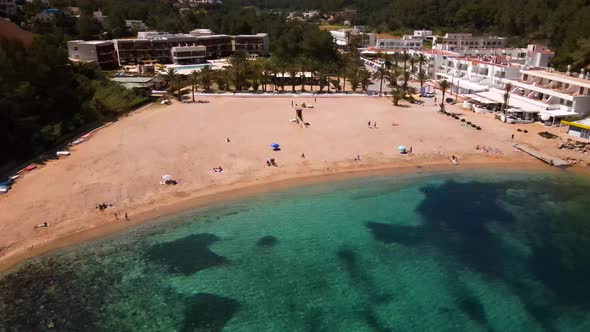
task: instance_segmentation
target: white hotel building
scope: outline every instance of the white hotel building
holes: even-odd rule
[[[450,58],[442,65],[437,73],[437,78],[447,80],[453,84],[453,91],[460,94],[471,94],[479,92],[488,91],[490,87],[494,86],[498,87],[502,85],[502,80],[506,78],[511,79],[518,79],[520,75],[521,66],[510,58],[499,56],[485,56],[477,58],[467,57],[460,57]]]
[[[433,36],[433,49],[448,51],[458,52],[460,53],[475,49],[494,48],[502,48],[506,47],[507,40],[503,37],[491,36],[474,36],[470,33],[448,33],[444,36]]]
[[[562,119],[571,118],[577,118],[590,116],[590,82],[588,75],[580,74],[565,74],[548,69],[538,70],[522,70],[520,79],[504,79],[503,84],[512,83],[511,98],[515,97],[521,100],[525,100],[530,104],[538,107],[542,116],[544,114],[550,117],[555,122]]]
[[[397,50],[420,49],[423,47],[423,39],[416,37],[412,35],[405,35],[401,38],[392,36],[381,36],[377,35],[375,43],[377,50]]]

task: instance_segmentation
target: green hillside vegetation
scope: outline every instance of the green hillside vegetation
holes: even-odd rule
[[[0,164],[24,160],[54,146],[81,129],[94,125],[127,111],[147,101],[145,97],[140,96],[104,78],[101,73],[83,65],[70,64],[67,58],[67,53],[62,45],[49,36],[37,36],[31,49],[25,49],[21,44],[5,41],[0,42],[0,149],[5,152],[0,155]]]

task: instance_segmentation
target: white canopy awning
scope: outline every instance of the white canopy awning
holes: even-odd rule
[[[561,110],[545,110],[541,113],[544,114],[546,114],[550,116],[551,117],[558,118],[577,117],[581,114],[571,111]]]

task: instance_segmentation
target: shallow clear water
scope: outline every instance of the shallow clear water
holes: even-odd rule
[[[509,174],[471,173],[467,175],[413,175],[359,179],[263,194],[154,222],[113,237],[34,260],[0,278],[0,330],[125,331],[547,331],[590,331],[590,180],[569,175],[515,173]]]

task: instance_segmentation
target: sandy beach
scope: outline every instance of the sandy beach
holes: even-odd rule
[[[449,111],[466,113],[465,118],[481,126],[481,131],[464,127],[461,122],[439,113],[432,99],[426,99],[425,106],[393,107],[390,98],[364,97],[319,97],[316,102],[311,98],[283,96],[268,98],[200,97],[211,102],[206,104],[182,104],[177,102],[169,106],[153,105],[107,126],[92,134],[87,141],[71,149],[71,155],[48,163],[21,177],[9,193],[0,197],[0,270],[8,268],[20,261],[42,253],[114,232],[142,222],[183,210],[261,191],[346,177],[383,173],[449,169],[456,172],[469,168],[504,168],[549,169],[546,165],[511,147],[511,135],[515,134],[514,142],[522,142],[562,158],[575,157],[574,152],[557,150],[558,141],[543,139],[536,132],[548,130],[539,124],[521,125],[502,124],[488,115],[469,113],[454,106],[447,106]],[[311,125],[305,129],[291,121],[296,115],[290,104],[313,103],[314,109],[304,109],[303,117]],[[178,181],[177,185],[160,185],[164,174],[170,174]],[[412,154],[401,155],[396,148],[401,145],[412,148]],[[495,153],[476,150],[477,145],[494,148]],[[101,203],[114,204],[102,212],[95,208]],[[278,167],[267,167],[266,160],[275,158]],[[451,155],[458,156],[460,166],[454,166],[450,161]],[[281,151],[272,151],[271,143],[280,143]],[[566,135],[557,128],[550,128],[551,133]],[[223,167],[223,173],[214,172],[213,167]],[[34,228],[45,221],[50,227]],[[377,128],[368,128],[368,122],[377,123]],[[529,133],[516,132],[517,128],[527,129]]]

